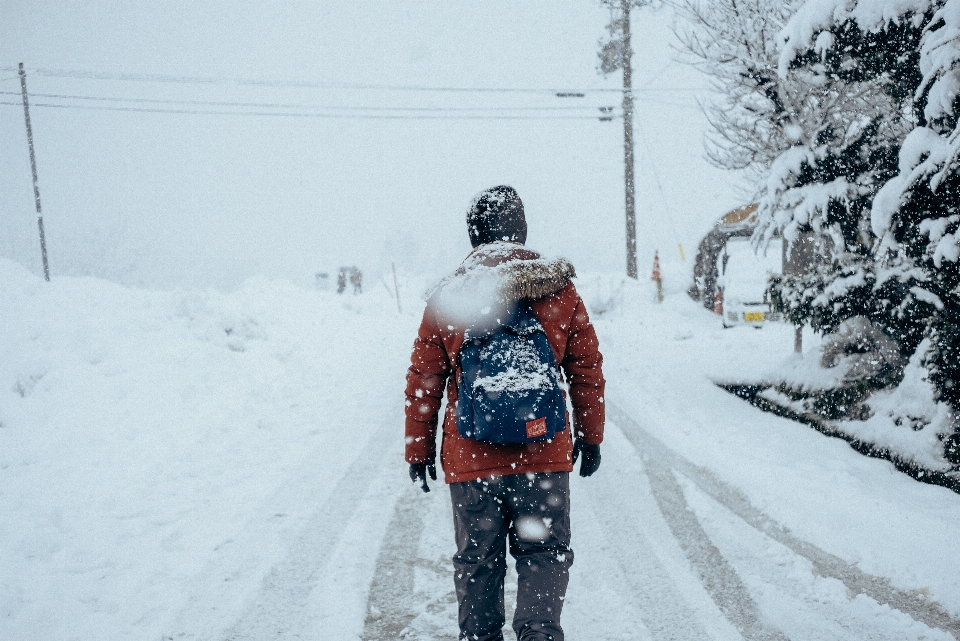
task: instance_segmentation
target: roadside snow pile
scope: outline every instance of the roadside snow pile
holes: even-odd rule
[[[344,297],[301,289],[287,283],[252,280],[233,293],[133,290],[91,278],[57,278],[47,284],[12,262],[0,260],[0,566],[0,638],[157,638],[203,581],[219,580],[225,612],[259,582],[297,516],[310,502],[271,497],[296,474],[306,475],[314,499],[331,489],[384,416],[399,409],[400,386],[387,396],[363,373],[378,372],[389,384],[401,380],[417,320],[397,314],[396,303],[382,292]],[[228,580],[203,570],[215,562],[236,576]],[[245,537],[255,542],[244,549],[235,542]]]
[[[594,274],[588,275],[578,274],[577,278],[573,281],[592,319],[598,318],[613,313],[623,305],[626,287],[636,286],[625,276],[617,274]]]
[[[939,473],[960,482],[956,467],[944,456],[944,440],[952,431],[952,415],[947,405],[934,401],[934,392],[921,359],[926,352],[923,345],[905,367],[889,363],[875,350],[860,354],[837,356],[834,343],[826,339],[824,343],[801,357],[794,355],[761,376],[759,398],[820,424],[826,431],[845,437],[862,451],[887,458],[907,468],[910,473],[922,479],[927,473]],[[896,383],[872,384],[886,368],[896,369]]]
[[[578,274],[573,282],[582,298],[592,319],[622,316],[625,309],[633,309],[639,303],[656,302],[656,285],[648,279],[633,279],[621,274],[609,273]],[[666,286],[666,275],[664,292],[676,293],[684,290],[689,284],[689,279],[684,280],[678,279],[670,281],[669,290]]]

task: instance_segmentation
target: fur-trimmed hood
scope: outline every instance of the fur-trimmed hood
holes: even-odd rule
[[[545,258],[536,252],[516,244],[503,242],[482,245],[473,251],[456,271],[439,282],[427,295],[428,304],[434,311],[441,322],[453,326],[491,329],[510,317],[519,300],[535,301],[557,293],[564,289],[575,275],[575,270],[570,262],[562,258]]]
[[[516,244],[505,242],[496,242],[479,246],[468,256],[457,270],[443,279],[426,293],[428,301],[443,290],[456,290],[469,291],[473,286],[495,282],[498,298],[505,301],[515,301],[523,299],[536,300],[556,293],[563,289],[576,275],[573,265],[565,258],[544,258],[539,253]],[[487,291],[489,286],[479,286],[481,290]]]

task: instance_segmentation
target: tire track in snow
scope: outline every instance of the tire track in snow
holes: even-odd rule
[[[573,582],[564,616],[564,625],[573,636],[576,630],[590,630],[585,638],[604,639],[641,638],[656,641],[695,641],[740,638],[732,624],[726,634],[710,628],[723,620],[718,610],[714,620],[688,606],[682,588],[657,556],[637,517],[657,507],[649,489],[644,488],[645,506],[623,494],[620,476],[605,474],[580,482],[575,490],[587,494],[575,500],[574,512],[586,511],[592,537],[603,537],[608,543],[579,534],[576,550],[592,540],[591,551],[579,553],[574,572],[589,574],[588,582],[615,583],[614,595],[623,599],[631,616],[624,619],[625,610],[611,602],[598,602],[577,594]],[[376,568],[368,596],[363,641],[392,641],[399,638],[448,639],[455,635],[457,610],[449,556],[438,561],[433,553],[440,540],[452,539],[449,499],[443,486],[436,486],[428,496],[411,487],[399,497],[377,558]],[[506,586],[506,639],[512,634],[509,628],[515,591],[515,571],[509,563]],[[591,607],[586,621],[571,620],[570,607]],[[590,553],[601,554],[594,565],[583,566]],[[440,528],[442,532],[426,531],[428,522],[433,530]],[[595,550],[606,547],[611,551],[599,553]],[[641,468],[637,455],[636,459],[637,475]]]
[[[330,493],[326,501],[318,507],[291,544],[285,557],[273,567],[263,580],[246,613],[220,637],[226,641],[259,641],[290,636],[295,625],[302,621],[312,594],[323,574],[332,552],[341,536],[344,526],[359,508],[362,500],[373,484],[371,480],[379,476],[382,468],[381,461],[390,450],[389,445],[395,426],[390,422],[384,422],[370,437],[363,449]]]
[[[436,495],[445,488],[435,486],[433,494],[425,495],[411,487],[398,500],[377,558],[375,573],[368,597],[362,641],[389,641],[409,637],[421,639],[447,639],[456,629],[456,604],[450,562],[432,563],[420,556],[420,546],[429,512],[439,507],[430,501],[443,498],[443,508],[449,510],[449,497]],[[683,589],[656,555],[649,540],[637,523],[644,510],[657,509],[653,499],[644,507],[624,497],[619,477],[607,474],[583,481],[578,490],[588,494],[577,502],[602,524],[602,529],[614,537],[616,549],[636,552],[632,554],[612,554],[603,561],[619,569],[617,580],[625,590],[624,595],[650,635],[642,636],[657,641],[699,641],[718,637],[708,628],[709,619],[688,606],[682,594]],[[767,641],[787,641],[782,635],[770,634],[758,623],[754,606],[745,638]],[[508,568],[506,635],[512,612],[510,581],[512,568]],[[604,637],[606,631],[621,639],[623,630],[613,625],[609,630],[593,631],[593,638]],[[720,572],[735,577],[735,573],[720,556]],[[614,621],[623,612],[611,611],[607,615]],[[567,620],[564,627],[575,630],[577,623]],[[721,587],[732,594],[729,580]],[[452,537],[452,523],[445,523],[450,529],[444,536]],[[739,628],[731,625],[729,634],[736,635]],[[741,584],[739,596],[747,595]],[[576,594],[568,592],[568,598],[576,598]],[[710,545],[716,558],[720,554]],[[681,490],[674,479],[675,491]],[[593,566],[586,571],[598,571]]]
[[[681,488],[669,466],[656,456],[645,456],[644,460],[647,474],[655,499],[675,538],[702,581],[704,587],[723,614],[748,641],[787,641],[787,637],[780,631],[770,627],[763,621],[756,604],[736,571],[712,542],[687,504]]]
[[[384,540],[378,555],[374,578],[367,601],[367,612],[362,639],[366,641],[391,641],[401,638],[402,634],[421,609],[415,593],[415,569],[417,564],[419,544],[424,525],[424,502],[411,489],[403,493],[397,503]]]
[[[741,492],[723,482],[707,469],[699,467],[672,451],[614,404],[607,402],[608,415],[645,458],[651,471],[650,478],[659,502],[663,500],[666,507],[665,517],[672,518],[671,528],[680,541],[685,528],[694,527],[700,531],[695,537],[706,536],[686,502],[672,470],[676,470],[692,481],[704,492],[751,526],[809,561],[818,575],[842,581],[852,597],[862,594],[879,603],[898,610],[929,627],[944,630],[960,641],[960,620],[953,618],[942,605],[926,598],[920,593],[900,590],[892,586],[888,579],[867,574],[851,564],[809,543],[791,536],[784,527],[753,506]],[[709,571],[708,559],[712,556],[693,548],[692,562]],[[737,608],[736,600],[727,606]]]
[[[611,475],[609,467],[581,484],[594,517],[601,523],[605,534],[615,538],[614,547],[621,552],[614,555],[621,572],[621,580],[627,584],[631,603],[653,640],[700,641],[710,638],[696,613],[687,604],[682,596],[674,578],[654,553],[649,539],[637,521],[643,519],[642,507],[628,502],[623,493],[622,476]]]
[[[369,594],[363,641],[393,641],[411,634],[414,638],[448,639],[456,630],[456,598],[453,588],[452,563],[445,558],[443,563],[431,563],[418,555],[428,510],[436,510],[427,501],[441,497],[427,496],[411,489],[399,498],[378,557],[374,579]],[[592,510],[607,531],[616,533],[617,547],[641,552],[626,559],[620,554],[615,562],[622,568],[622,577],[627,586],[631,603],[635,604],[654,640],[699,641],[710,638],[698,622],[698,617],[685,605],[667,571],[650,550],[649,542],[635,527],[635,512],[622,501],[611,501],[619,488],[596,487],[582,503],[599,502],[603,509]],[[515,584],[514,569],[510,563],[505,593],[506,617],[505,633],[509,639]],[[442,534],[452,540],[452,523],[443,523],[450,528]],[[428,613],[433,607],[440,616],[439,620]],[[449,497],[443,496],[443,507],[448,508]],[[594,485],[592,478],[586,485]],[[610,612],[611,617],[620,613]],[[568,598],[576,596],[568,592]]]

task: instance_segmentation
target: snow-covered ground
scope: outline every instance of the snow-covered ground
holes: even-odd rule
[[[457,628],[449,560],[453,551],[449,504],[443,487],[425,496],[409,483],[402,457],[402,381],[418,320],[417,283],[402,278],[403,312],[376,281],[360,296],[338,296],[276,281],[251,280],[234,292],[134,290],[91,278],[56,278],[49,285],[11,261],[0,264],[0,639],[454,639]],[[884,461],[865,458],[841,441],[755,409],[711,382],[774,366],[793,350],[793,331],[786,326],[722,329],[716,317],[683,296],[677,279],[669,281],[665,303],[655,304],[649,283],[623,285],[616,277],[586,275],[577,282],[594,314],[606,362],[610,411],[602,467],[596,477],[573,480],[574,549],[577,553],[564,618],[569,639],[960,639],[960,495],[914,481]]]
[[[707,80],[674,60],[670,9],[634,13],[638,249],[644,277],[659,249],[668,296],[657,305],[650,284],[603,274],[623,266],[622,127],[598,120],[599,107],[618,109],[620,78],[596,76],[596,44],[611,16],[602,3],[456,2],[230,2],[199,0],[139,4],[102,0],[9,3],[0,27],[0,134],[0,492],[0,639],[454,639],[451,511],[442,486],[425,496],[409,483],[402,457],[402,384],[426,286],[468,250],[462,216],[471,193],[502,181],[518,186],[526,205],[532,245],[573,259],[606,356],[610,417],[599,475],[573,481],[575,562],[564,621],[570,639],[960,639],[960,495],[918,482],[809,428],[765,414],[718,388],[712,381],[753,380],[793,359],[791,327],[721,329],[717,318],[684,296],[694,247],[722,212],[742,204],[753,187],[705,162],[701,148]],[[877,415],[856,428],[879,444],[892,435],[920,462],[929,460],[932,431],[892,433],[888,407],[919,417],[929,408],[921,380],[877,397]],[[25,62],[53,283],[41,281],[33,189],[15,61]],[[353,264],[365,271],[364,294],[341,296],[308,288],[316,272]],[[555,90],[583,90],[583,99],[561,98]],[[399,274],[400,304],[393,298],[393,265]]]

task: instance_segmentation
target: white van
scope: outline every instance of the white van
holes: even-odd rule
[[[729,239],[718,259],[718,279],[719,303],[718,307],[724,327],[746,324],[760,327],[766,322],[779,319],[779,314],[772,312],[770,302],[766,292],[771,276],[782,274],[783,243],[781,239],[774,239],[767,248],[755,252],[749,238],[734,238]]]

